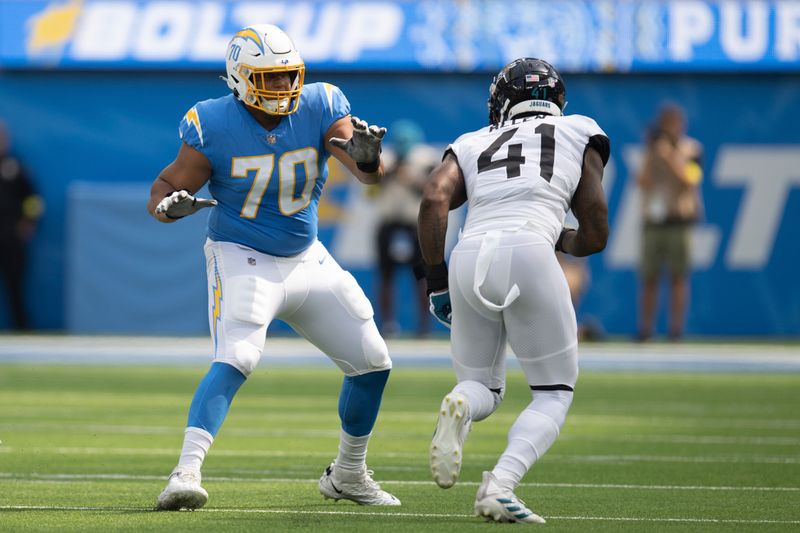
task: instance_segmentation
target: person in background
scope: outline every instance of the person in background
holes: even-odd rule
[[[417,233],[417,217],[424,185],[430,172],[438,162],[437,152],[424,143],[424,133],[417,124],[409,120],[399,120],[390,127],[388,141],[392,143],[395,160],[388,165],[385,176],[379,185],[373,186],[380,221],[376,236],[376,241],[379,269],[379,304],[383,335],[396,334],[400,329],[395,313],[394,282],[398,268],[406,267],[416,289],[415,294],[411,297],[417,304],[417,336],[423,337],[428,334],[430,326],[427,297],[424,283],[413,275],[412,267],[422,262]]]
[[[0,122],[0,271],[5,287],[10,308],[13,329],[19,331],[29,330],[31,326],[25,306],[24,285],[26,266],[26,246],[33,236],[39,219],[43,213],[44,205],[41,197],[37,194],[31,181],[19,160],[10,154],[10,136],[4,123]]]
[[[669,277],[669,309],[668,334],[671,340],[679,340],[683,335],[689,296],[690,254],[690,236],[692,227],[701,215],[702,207],[699,192],[699,185],[702,179],[701,159],[702,147],[698,141],[686,136],[686,120],[683,110],[676,105],[670,104],[663,107],[654,126],[649,132],[644,160],[637,180],[642,192],[643,218],[641,255],[641,301],[638,339],[644,341],[652,337],[654,330],[659,281],[665,268]]]

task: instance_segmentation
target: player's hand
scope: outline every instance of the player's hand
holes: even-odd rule
[[[353,126],[353,135],[349,140],[333,137],[330,140],[330,144],[345,151],[356,163],[367,164],[373,163],[378,161],[381,153],[381,142],[386,132],[386,128],[370,125],[354,116],[350,118]]]
[[[445,326],[449,328],[451,327],[452,315],[452,309],[449,290],[445,290],[443,291],[433,292],[429,295],[430,307],[430,311],[437,320]]]
[[[203,199],[195,197],[185,190],[176,191],[162,199],[156,207],[155,212],[156,215],[163,214],[168,218],[173,219],[178,219],[194,213],[203,208],[216,206],[218,201],[211,199]]]

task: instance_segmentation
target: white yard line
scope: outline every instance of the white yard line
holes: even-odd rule
[[[800,437],[757,436],[681,435],[672,434],[660,435],[621,434],[617,435],[577,435],[567,434],[559,436],[561,441],[622,442],[635,442],[659,444],[737,445],[771,446],[800,446]],[[174,426],[114,425],[58,423],[0,423],[0,437],[3,432],[26,431],[54,431],[76,433],[84,432],[89,433],[149,435],[182,435],[185,428]],[[339,437],[340,430],[284,429],[267,429],[231,428],[226,430],[226,434],[233,436],[252,437]],[[417,434],[429,436],[430,431],[413,433],[405,432],[381,432],[384,437],[394,433],[408,436]]]
[[[372,517],[377,516],[412,518],[478,519],[474,516],[466,514],[394,512],[374,511],[331,511],[325,510],[303,511],[295,509],[259,509],[207,508],[193,511],[199,513],[243,513],[309,515],[360,516]],[[712,518],[652,517],[613,517],[591,516],[545,516],[547,520],[596,521],[647,522],[652,523],[666,522],[671,523],[712,523],[735,524],[770,524],[791,525],[800,524],[800,520],[717,519]],[[133,507],[45,506],[1,505],[0,510],[60,511],[154,512],[150,509]]]
[[[564,483],[520,483],[521,487],[544,488],[596,489],[685,491],[720,491],[743,492],[800,492],[800,487],[719,486],[657,485],[621,484]],[[19,474],[8,472],[0,472],[0,479],[9,479],[29,481],[95,481],[112,480],[135,481],[165,481],[167,476],[117,474]],[[232,482],[316,484],[318,479],[286,478],[214,476],[204,476],[205,482]],[[380,480],[382,484],[406,486],[433,486],[433,481],[405,480]],[[480,482],[474,481],[459,481],[458,486],[478,486]]]
[[[715,456],[679,456],[630,454],[601,455],[549,454],[546,461],[564,463],[613,463],[636,462],[697,463],[744,464],[800,464],[800,456],[723,455]],[[34,447],[18,448],[7,446],[0,446],[0,453],[92,455],[101,454],[117,456],[121,455],[150,456],[175,455],[178,450],[170,448],[53,447]],[[266,450],[216,450],[212,453],[217,456],[234,457],[330,457],[330,452]],[[373,452],[370,457],[416,459],[421,459],[427,456],[423,453],[401,452]],[[495,454],[475,453],[469,456],[473,459],[497,459]]]

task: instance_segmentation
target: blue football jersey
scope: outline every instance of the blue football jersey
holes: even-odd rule
[[[318,202],[327,177],[327,161],[330,155],[324,147],[324,135],[333,123],[351,112],[349,103],[338,87],[325,83],[314,83],[303,86],[297,111],[283,118],[274,130],[265,130],[233,95],[200,102],[190,109],[179,123],[180,140],[207,156],[213,169],[209,184],[210,193],[218,202],[209,215],[208,235],[211,240],[239,243],[268,254],[279,256],[291,256],[302,252],[316,240],[318,223]]]

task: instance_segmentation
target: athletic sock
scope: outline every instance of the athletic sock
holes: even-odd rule
[[[476,422],[485,419],[494,412],[499,405],[502,398],[499,393],[494,392],[480,382],[470,380],[459,382],[451,392],[461,394],[466,398],[469,408],[471,420]]]
[[[238,390],[247,378],[238,370],[227,363],[215,362],[211,366],[208,372],[199,385],[196,391],[189,410],[187,426],[202,429],[215,437],[226,416],[233,398]]]
[[[188,421],[184,437],[184,441],[178,465],[183,468],[199,471],[214,439],[222,424],[235,394],[246,379],[242,373],[230,365],[225,363],[215,362],[211,367],[197,388],[189,410]]]
[[[383,391],[389,375],[390,370],[383,370],[355,376],[345,376],[339,398],[338,410],[343,431],[352,436],[357,437],[367,436],[371,433],[379,412]]]
[[[557,439],[572,400],[573,393],[569,391],[536,391],[532,402],[519,416],[510,429],[508,435],[508,445],[492,472],[504,488],[513,490],[537,460],[541,458]]]
[[[208,432],[202,429],[193,427],[187,427],[185,431],[184,442],[179,461],[178,466],[182,468],[195,470],[199,471],[214,439]]]
[[[336,466],[344,470],[358,472],[365,470],[367,449],[371,433],[363,436],[353,436],[341,429],[338,455],[335,461]]]

